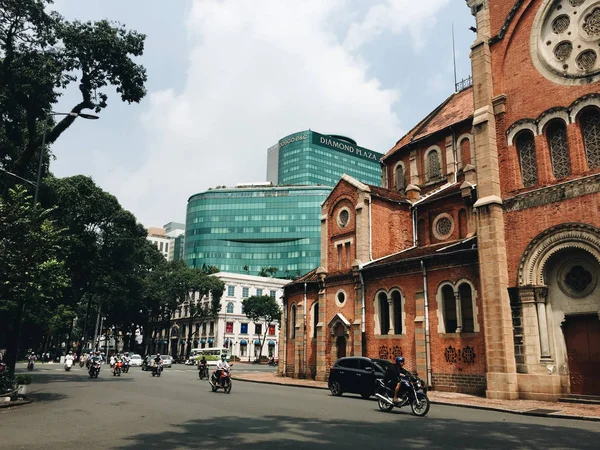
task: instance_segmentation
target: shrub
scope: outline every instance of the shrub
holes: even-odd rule
[[[16,384],[21,385],[27,385],[31,384],[32,380],[32,376],[28,374],[18,374],[15,376],[15,380]]]

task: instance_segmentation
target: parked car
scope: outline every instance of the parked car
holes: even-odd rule
[[[132,354],[130,357],[130,366],[133,367],[138,367],[142,365],[142,359],[141,355],[137,354]]]
[[[148,355],[143,361],[141,365],[142,370],[145,371],[150,370],[152,366],[152,362],[156,356],[157,355]],[[163,368],[166,367],[172,367],[173,361],[172,357],[168,355],[161,355],[161,357],[163,361]]]
[[[382,365],[392,364],[386,360],[380,360],[363,357],[346,357],[338,359],[330,371],[328,385],[333,396],[340,396],[344,393],[351,393],[360,394],[365,400],[375,394],[376,384],[376,380],[384,377],[385,370]]]

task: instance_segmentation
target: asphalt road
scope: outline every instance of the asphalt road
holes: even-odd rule
[[[597,449],[600,436],[600,423],[532,417],[447,406],[433,405],[426,418],[414,417],[407,408],[388,413],[379,412],[375,400],[366,401],[351,395],[336,398],[321,390],[265,385],[235,381],[231,394],[212,393],[206,380],[199,380],[194,368],[177,365],[166,369],[159,379],[137,368],[116,379],[104,366],[98,379],[89,379],[86,372],[78,367],[67,373],[58,365],[38,365],[33,373],[33,404],[0,410],[0,449],[60,449],[69,448],[118,449],[178,449],[201,448],[238,449],[310,449],[455,448],[534,448],[547,449],[560,448]],[[237,364],[233,371],[272,370],[267,368]]]

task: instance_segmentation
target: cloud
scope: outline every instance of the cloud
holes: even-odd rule
[[[425,43],[424,28],[431,32],[435,27],[435,14],[444,6],[449,3],[449,0],[385,0],[372,5],[368,10],[363,20],[351,25],[344,44],[347,49],[354,50],[374,40],[386,32],[396,35],[407,32],[411,35],[416,49],[422,49]]]
[[[140,116],[140,125],[144,130],[144,141],[139,143],[147,157],[144,163],[137,169],[118,167],[110,175],[110,183],[123,205],[134,212],[145,225],[152,226],[184,218],[187,197],[211,187],[266,179],[266,149],[288,134],[310,128],[323,133],[336,133],[352,136],[360,145],[382,152],[387,151],[403,132],[393,108],[400,96],[397,91],[383,88],[380,82],[369,74],[365,56],[359,52],[361,45],[374,40],[385,30],[400,34],[410,23],[424,23],[445,1],[382,1],[373,6],[345,30],[344,39],[340,39],[338,17],[353,17],[345,0],[306,0],[302,1],[260,0],[245,2],[234,0],[198,0],[193,3],[186,25],[192,45],[184,88],[180,91],[168,90],[150,93],[145,112]],[[385,11],[401,20],[402,24],[385,15]],[[415,31],[410,31],[413,38],[419,34]]]

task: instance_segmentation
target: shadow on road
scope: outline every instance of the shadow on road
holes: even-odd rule
[[[26,397],[29,399],[37,403],[48,402],[52,402],[62,400],[68,397],[67,395],[59,393],[47,392],[42,390],[37,391],[33,391]]]
[[[101,372],[99,378],[91,379],[87,373],[69,373],[63,372],[53,373],[43,372],[37,377],[35,373],[31,376],[33,377],[33,382],[37,385],[66,382],[78,383],[85,382],[96,383],[119,382],[129,382],[133,381],[133,377],[128,377],[127,373],[119,377],[114,376],[110,373],[107,372],[103,373]]]
[[[148,434],[139,434],[126,439],[132,442],[117,448],[136,449],[194,448],[249,449],[284,448],[289,449],[309,449],[313,450],[339,448],[385,448],[389,446],[407,448],[545,448],[597,448],[598,433],[579,429],[573,430],[567,426],[537,425],[508,422],[473,422],[467,423],[456,420],[408,417],[398,424],[397,428],[391,428],[389,422],[369,423],[355,421],[321,420],[284,416],[267,416],[254,418],[240,417],[228,417],[205,420],[194,420],[181,424],[173,424],[174,430]],[[573,435],[577,436],[575,444]]]

